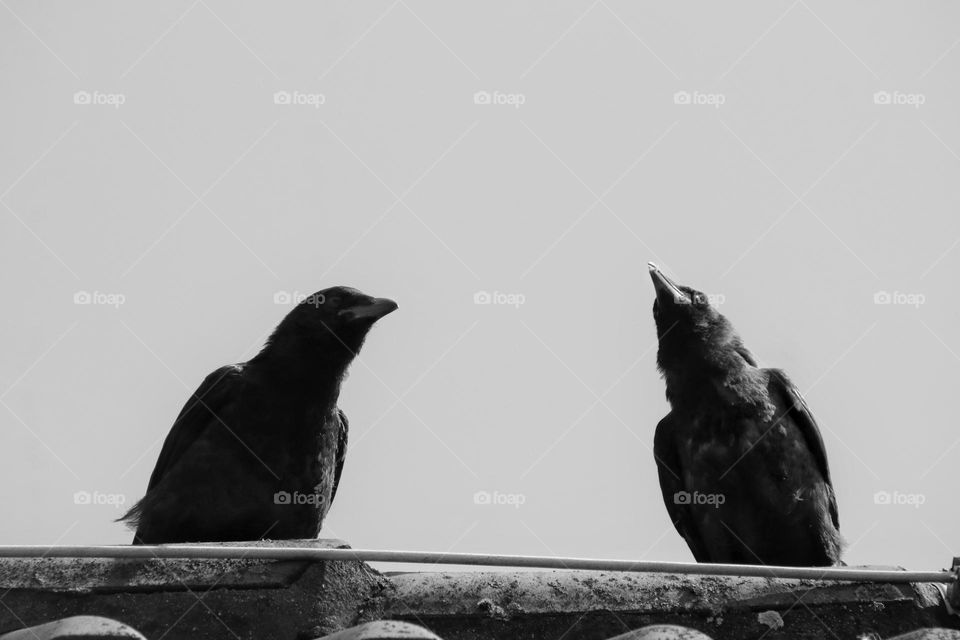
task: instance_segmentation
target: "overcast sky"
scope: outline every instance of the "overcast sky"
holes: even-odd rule
[[[153,4],[5,1],[0,8],[0,286],[6,311],[0,319],[0,502],[4,509],[0,544],[125,544],[132,534],[112,520],[142,496],[163,439],[188,395],[214,367],[250,358],[289,308],[291,296],[343,283],[399,301],[400,310],[376,325],[343,388],[340,405],[351,419],[351,443],[339,493],[323,533],[361,547],[692,561],[665,513],[651,451],[655,426],[668,410],[658,372],[648,259],[679,280],[711,294],[765,366],[784,367],[805,395],[821,425],[837,493],[848,562],[940,569],[960,550],[960,516],[954,492],[960,433],[954,411],[960,376],[960,215],[960,92],[960,7],[952,3],[634,3],[621,0],[459,3],[422,1],[260,4],[202,0]],[[476,492],[488,492],[494,504],[476,504]]]

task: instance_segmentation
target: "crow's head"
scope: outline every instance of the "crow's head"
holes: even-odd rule
[[[397,302],[386,298],[373,298],[351,287],[336,286],[319,291],[303,299],[288,314],[279,325],[268,343],[274,347],[301,352],[318,350],[323,355],[331,357],[342,356],[350,360],[359,351],[368,332],[375,322],[398,308]]]
[[[656,294],[653,310],[659,345],[657,358],[658,366],[665,374],[694,370],[707,372],[714,367],[728,367],[742,360],[753,366],[757,365],[755,359],[745,347],[730,322],[712,306],[704,293],[683,285],[677,285],[652,263],[648,263]]]

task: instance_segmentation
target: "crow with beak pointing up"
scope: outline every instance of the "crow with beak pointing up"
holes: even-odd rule
[[[711,306],[705,294],[675,283],[651,263],[648,268],[657,294],[653,309],[659,343],[657,362],[665,380],[671,411],[657,426],[654,449],[664,501],[671,519],[698,562],[803,566],[829,566],[840,562],[842,540],[839,531],[838,511],[823,442],[816,422],[801,394],[782,370],[760,368],[728,320]]]
[[[136,528],[134,544],[310,538],[316,537],[338,489],[346,452],[348,422],[337,404],[342,378],[375,321],[398,308],[393,300],[371,297],[349,287],[334,287],[317,292],[296,305],[280,323],[257,356],[245,363],[224,366],[210,374],[183,407],[166,439],[144,496],[121,520]]]

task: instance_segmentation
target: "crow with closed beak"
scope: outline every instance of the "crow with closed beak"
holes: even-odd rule
[[[183,407],[166,439],[143,498],[120,519],[136,530],[134,544],[316,538],[337,491],[346,453],[348,422],[337,404],[342,379],[374,323],[398,307],[392,300],[371,297],[349,287],[333,287],[318,292],[298,303],[279,324],[258,355],[245,363],[223,366],[209,375]]]
[[[816,421],[798,390],[782,370],[761,368],[727,319],[714,308],[703,293],[675,283],[650,262],[649,271],[657,294],[653,309],[658,338],[657,364],[664,378],[671,411],[656,427],[654,450],[663,497],[669,516],[698,562],[803,566],[827,566],[839,563],[842,545],[836,501],[824,446]]]

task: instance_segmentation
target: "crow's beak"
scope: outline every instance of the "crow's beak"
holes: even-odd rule
[[[648,261],[648,267],[656,292],[657,297],[662,303],[665,299],[672,303],[679,304],[689,304],[693,301],[682,291],[664,274],[659,269],[654,263]]]
[[[372,298],[357,305],[340,311],[338,315],[345,316],[348,320],[367,319],[375,321],[396,310],[398,307],[397,303],[392,300],[385,298]]]

